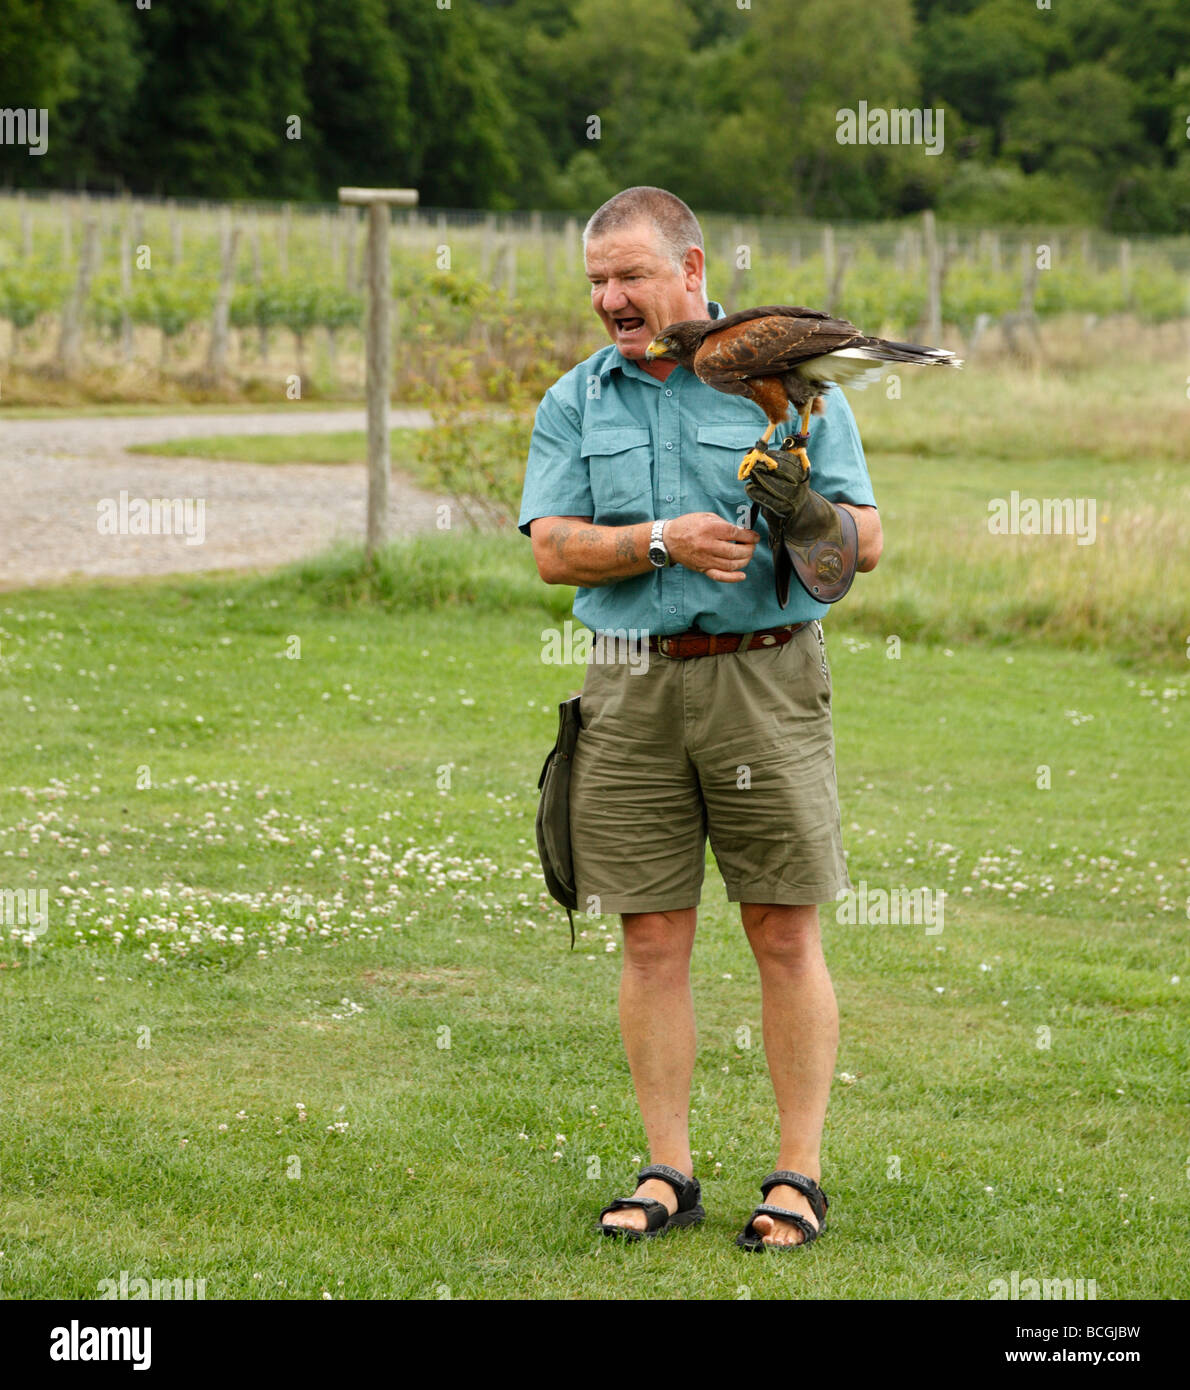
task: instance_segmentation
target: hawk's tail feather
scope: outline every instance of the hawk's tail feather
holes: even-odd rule
[[[870,352],[879,360],[907,362],[922,365],[943,365],[961,368],[963,363],[954,352],[949,350],[878,338],[869,338],[861,345],[855,345],[858,352]]]

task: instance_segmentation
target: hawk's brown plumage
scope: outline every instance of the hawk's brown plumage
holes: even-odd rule
[[[646,359],[671,358],[717,390],[750,398],[763,410],[770,424],[762,437],[766,445],[776,427],[788,416],[791,404],[802,414],[802,436],[806,433],[812,401],[835,384],[867,375],[873,362],[903,362],[922,365],[962,365],[950,351],[866,336],[848,321],[802,306],[760,306],[714,320],[693,320],[671,324],[647,347]],[[741,478],[764,456],[754,451],[741,467]],[[799,450],[808,469],[803,447]]]

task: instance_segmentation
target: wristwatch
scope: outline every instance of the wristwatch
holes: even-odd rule
[[[663,534],[666,520],[658,520],[653,523],[647,555],[649,560],[655,567],[660,568],[669,566],[673,563],[663,541]]]

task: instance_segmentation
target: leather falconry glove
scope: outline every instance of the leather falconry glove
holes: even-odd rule
[[[850,589],[857,568],[858,538],[855,518],[809,487],[809,476],[797,455],[785,451],[795,447],[794,438],[786,438],[781,450],[766,448],[758,441],[757,449],[776,462],[775,471],[762,466],[752,470],[744,489],[767,523],[774,560],[777,598],[783,609],[788,603],[791,570],[811,598],[822,603],[835,603]]]

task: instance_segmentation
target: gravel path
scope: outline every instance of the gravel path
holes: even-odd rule
[[[133,576],[197,570],[275,566],[314,553],[341,537],[362,541],[365,527],[367,471],[363,465],[261,465],[127,454],[128,445],[212,434],[289,434],[364,429],[363,411],[288,411],[245,414],[0,420],[0,495],[3,499],[3,543],[0,547],[0,589],[42,584],[74,576]],[[100,530],[101,503],[110,498],[112,516],[118,516],[121,492],[128,496],[124,517],[133,518],[139,500],[190,499],[187,534],[103,534]],[[434,528],[437,505],[447,499],[425,493],[394,472],[390,484],[390,533]],[[391,410],[393,427],[429,427],[433,420],[424,410]]]

